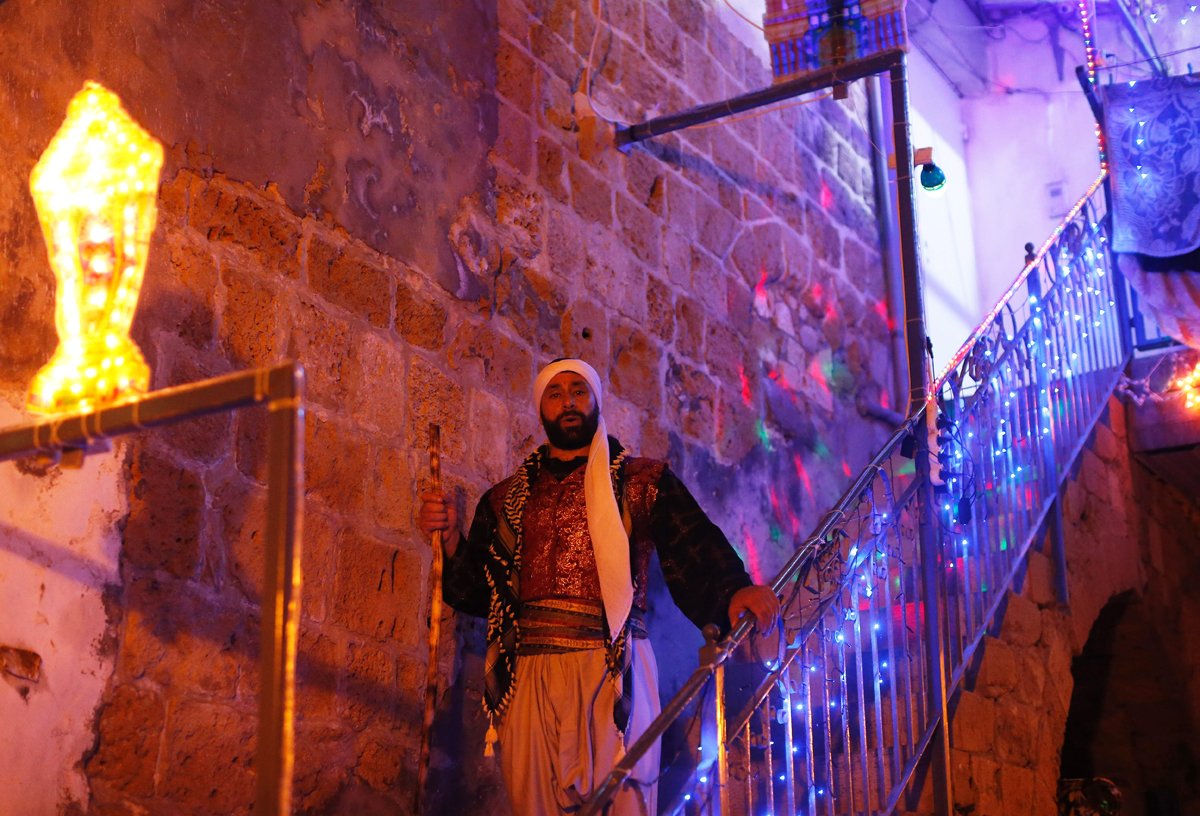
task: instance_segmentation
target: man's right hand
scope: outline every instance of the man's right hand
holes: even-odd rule
[[[443,548],[447,557],[452,557],[457,549],[460,537],[458,525],[457,511],[452,503],[448,501],[445,494],[435,490],[428,490],[420,494],[422,502],[418,512],[418,527],[427,537],[438,531],[442,532]]]

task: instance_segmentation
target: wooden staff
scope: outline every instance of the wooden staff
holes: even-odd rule
[[[432,559],[430,575],[430,612],[428,622],[428,658],[425,693],[425,704],[419,756],[414,813],[421,814],[430,761],[432,727],[436,705],[438,678],[438,649],[440,637],[440,622],[442,607],[442,573],[443,569],[442,534],[441,530],[432,532]],[[429,446],[430,472],[433,490],[441,493],[440,460],[440,426],[431,423],[429,427]]]

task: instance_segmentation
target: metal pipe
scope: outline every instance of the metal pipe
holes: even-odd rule
[[[304,371],[297,366],[288,377],[277,377],[268,402],[268,481],[264,594],[262,601],[262,644],[257,753],[258,808],[272,816],[290,814],[294,757],[294,687],[300,604],[302,520],[297,510],[303,494],[304,390]]]
[[[1164,77],[1168,75],[1165,64],[1157,52],[1146,40],[1142,31],[1138,29],[1131,13],[1124,0],[1114,0],[1115,5],[1120,13],[1121,20],[1130,34],[1137,47],[1141,50],[1155,75],[1159,77]]]
[[[703,105],[675,114],[670,114],[616,130],[615,139],[618,148],[661,135],[781,101],[832,86],[841,85],[888,70],[904,59],[903,49],[889,49],[862,59],[813,71],[797,78],[780,82],[766,88],[722,101]]]
[[[875,203],[880,236],[881,254],[890,323],[888,327],[893,359],[892,388],[893,405],[903,405],[903,383],[907,381],[907,364],[903,334],[899,329],[903,316],[904,283],[894,202],[895,191],[884,146],[890,142],[886,137],[884,107],[886,99],[882,87],[882,77],[874,76],[866,84],[869,116],[868,121],[871,142],[874,147],[872,157]]]
[[[901,254],[909,389],[908,415],[914,414],[923,407],[926,395],[926,371],[925,358],[926,336],[922,285],[916,243],[915,210],[912,185],[912,158],[909,129],[906,61],[902,58],[890,70],[893,123],[893,140],[895,151],[899,236]]]
[[[261,637],[262,646],[256,767],[257,795],[255,812],[275,816],[290,813],[294,748],[294,683],[300,600],[303,474],[303,412],[304,370],[298,362],[267,368],[261,368],[158,391],[115,406],[40,421],[0,431],[0,462],[32,454],[59,453],[65,449],[86,450],[109,438],[204,415],[265,403],[268,409],[268,482],[265,567]]]

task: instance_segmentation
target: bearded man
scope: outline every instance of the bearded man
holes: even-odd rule
[[[444,601],[461,612],[489,618],[484,703],[489,719],[486,754],[499,739],[501,771],[516,816],[547,816],[573,812],[587,800],[659,711],[657,668],[644,625],[649,558],[655,550],[674,602],[698,628],[713,622],[724,631],[748,613],[762,631],[771,628],[778,612],[778,599],[768,587],[753,585],[735,551],[664,461],[632,457],[607,431],[601,410],[602,392],[599,374],[582,359],[557,359],[535,378],[533,400],[549,441],[527,457],[514,474],[483,494],[467,537],[462,540],[454,509],[439,492],[424,492],[418,519],[425,534],[442,531],[445,553]],[[653,749],[637,766],[610,813],[655,815],[659,752]]]

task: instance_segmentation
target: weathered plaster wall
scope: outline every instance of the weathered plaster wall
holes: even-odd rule
[[[486,486],[506,474],[540,437],[527,397],[536,368],[561,353],[588,356],[608,377],[609,426],[636,451],[669,458],[763,580],[866,460],[884,434],[857,420],[855,398],[880,399],[891,376],[861,88],[845,102],[826,100],[582,160],[573,108],[581,68],[594,52],[596,107],[627,122],[767,85],[770,76],[719,21],[711,2],[607,2],[599,34],[587,4],[514,0],[389,5],[366,2],[8,2],[0,4],[0,48],[0,103],[13,114],[0,125],[10,171],[0,176],[0,390],[12,404],[53,349],[52,286],[26,185],[28,173],[85,78],[108,83],[167,148],[157,231],[135,331],[161,387],[287,358],[302,360],[309,373],[303,614],[298,672],[296,801],[298,813],[406,813],[412,797],[426,655],[423,622],[429,554],[411,520],[429,421],[443,426],[445,479],[466,513]],[[95,493],[112,499],[84,512],[98,541],[121,541],[119,569],[88,578],[89,605],[107,597],[102,644],[85,652],[103,689],[80,703],[68,735],[38,733],[29,703],[8,701],[23,740],[49,743],[76,768],[63,809],[93,813],[246,813],[251,805],[264,483],[262,413],[248,410],[146,432],[99,463]],[[447,615],[441,660],[445,682],[434,755],[435,810],[504,812],[495,765],[479,758],[480,624]],[[21,475],[49,529],[13,522],[0,551],[28,552],[0,586],[17,602],[37,578],[38,551],[59,552],[72,534],[58,523],[72,474]],[[666,639],[682,622],[663,597],[655,614],[666,677],[693,667],[699,636]],[[77,628],[63,612],[47,621],[50,632]]]
[[[11,814],[53,814],[61,801],[86,801],[87,785],[79,760],[91,747],[94,712],[113,670],[113,643],[107,635],[106,589],[118,583],[119,522],[128,509],[120,477],[123,450],[91,458],[79,470],[52,470],[38,478],[39,466],[29,462],[0,464],[0,677],[0,719],[9,737],[0,741],[0,811]],[[0,428],[18,423],[22,415],[0,400]]]
[[[1125,790],[1127,812],[1143,814],[1144,780],[1124,763],[1129,747],[1177,762],[1184,756],[1200,757],[1200,743],[1194,723],[1200,722],[1200,601],[1193,587],[1200,572],[1200,505],[1157,477],[1130,456],[1124,418],[1127,406],[1114,399],[1104,420],[1096,428],[1064,493],[1070,603],[1065,609],[1056,602],[1053,565],[1048,555],[1033,551],[1022,591],[1010,594],[999,636],[987,638],[978,674],[957,702],[952,729],[956,807],[981,816],[1016,813],[1054,816],[1056,787],[1073,692],[1072,663],[1083,651],[1102,611],[1115,598],[1129,596],[1144,612],[1137,618],[1147,625],[1137,635],[1147,644],[1170,644],[1151,651],[1127,650],[1116,656],[1115,674],[1173,678],[1163,689],[1146,682],[1125,687],[1136,695],[1113,700],[1095,730],[1104,744],[1096,743],[1092,774],[1113,779]],[[1147,711],[1149,705],[1168,708],[1184,736],[1182,748],[1165,733],[1127,716],[1130,711]],[[1169,784],[1180,792],[1180,812],[1193,812],[1197,806],[1194,772],[1174,772]],[[1139,656],[1150,653],[1155,660],[1138,665]]]

